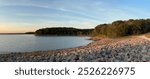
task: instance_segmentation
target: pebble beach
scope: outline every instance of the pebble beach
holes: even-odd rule
[[[144,39],[145,38],[133,37],[128,37],[124,38],[115,38],[117,39],[105,38],[96,40],[93,42],[85,46],[78,47],[74,48],[63,49],[57,50],[41,51],[33,52],[15,53],[4,54],[0,54],[0,62],[150,62],[150,40]]]

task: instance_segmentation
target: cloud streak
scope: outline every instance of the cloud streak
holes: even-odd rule
[[[0,22],[7,23],[16,23],[16,27],[17,25],[17,23],[22,23],[22,26],[31,26],[23,23],[28,23],[33,25],[37,25],[37,28],[40,28],[45,25],[50,27],[53,26],[71,26],[81,28],[93,28],[97,25],[101,23],[109,23],[116,20],[120,20],[122,19],[124,20],[132,18],[135,19],[142,18],[146,18],[150,17],[149,12],[150,12],[147,7],[149,5],[146,3],[150,2],[150,1],[146,0],[141,1],[139,0],[132,0],[134,1],[128,0],[0,0]],[[5,26],[0,25],[2,26],[0,28]],[[137,4],[132,4],[135,3]],[[32,25],[31,28],[33,27]]]

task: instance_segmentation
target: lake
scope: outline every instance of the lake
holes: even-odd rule
[[[42,51],[53,50],[67,48],[72,48],[80,46],[84,46],[90,43],[91,42],[93,41],[89,40],[86,40],[90,38],[88,37],[72,36],[43,36],[27,35],[0,35],[0,52],[1,54],[5,52],[25,52],[38,51]]]

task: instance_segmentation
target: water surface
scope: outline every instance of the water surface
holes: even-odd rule
[[[0,53],[7,52],[24,52],[39,51],[55,50],[57,49],[70,48],[81,46],[84,46],[90,43],[91,42],[93,41],[89,40],[86,40],[90,37],[86,37],[72,36],[42,36],[26,35],[0,35]]]

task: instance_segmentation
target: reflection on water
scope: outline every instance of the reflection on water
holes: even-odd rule
[[[71,48],[81,46],[87,45],[89,43],[93,41],[87,40],[85,40],[89,38],[90,37],[85,37],[69,36],[58,36],[60,37],[54,36],[42,36],[26,35],[0,35],[0,52],[23,52],[27,51],[25,52],[36,51],[40,51],[53,50],[67,48]]]

